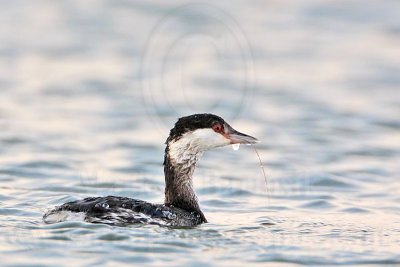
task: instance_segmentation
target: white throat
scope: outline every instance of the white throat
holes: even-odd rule
[[[229,145],[230,141],[222,135],[209,128],[202,129],[198,129],[191,132],[185,133],[182,137],[175,141],[169,143],[169,156],[174,162],[178,164],[182,164],[195,163],[205,151],[214,148]]]

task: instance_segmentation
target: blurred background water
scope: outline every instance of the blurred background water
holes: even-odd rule
[[[206,1],[202,2],[172,1],[32,1],[0,1],[0,253],[2,266],[120,266],[137,264],[151,266],[210,266],[393,265],[400,265],[400,118],[400,2],[396,0],[340,1]],[[164,143],[169,130],[178,117],[196,112],[212,112],[224,117],[232,126],[262,140],[257,147],[267,171],[269,197],[256,155],[251,147],[243,147],[237,152],[228,147],[206,153],[195,172],[195,186],[203,209],[210,223],[191,229],[172,229],[155,226],[136,225],[125,228],[71,221],[46,226],[40,218],[46,210],[58,204],[88,196],[120,195],[162,203],[164,184],[162,166]]]

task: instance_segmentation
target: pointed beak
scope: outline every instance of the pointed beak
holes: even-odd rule
[[[253,137],[242,133],[237,131],[234,129],[228,124],[226,124],[225,127],[225,137],[229,139],[231,144],[252,144],[257,143],[260,141],[259,140]]]

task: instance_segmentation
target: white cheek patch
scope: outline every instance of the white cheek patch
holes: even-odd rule
[[[230,144],[230,140],[226,138],[222,135],[209,128],[204,128],[206,129],[198,129],[187,135],[190,136],[191,134],[191,137],[196,144],[204,150],[212,149],[212,148],[224,146]]]
[[[169,155],[178,162],[187,160],[192,158],[197,161],[196,157],[200,156],[203,151],[218,147],[225,146],[230,144],[230,140],[226,138],[222,135],[209,128],[199,129],[185,134],[178,140],[174,142],[169,144]]]

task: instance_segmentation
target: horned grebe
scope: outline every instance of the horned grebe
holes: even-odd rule
[[[180,118],[171,130],[166,142],[164,162],[165,186],[165,199],[164,204],[154,204],[140,200],[123,197],[112,196],[102,197],[91,197],[76,201],[68,202],[46,213],[43,218],[46,223],[52,223],[79,218],[92,223],[102,223],[122,226],[137,223],[144,223],[174,226],[194,226],[208,221],[200,209],[196,195],[193,188],[192,176],[197,162],[204,151],[214,148],[234,144],[252,144],[258,142],[256,138],[246,135],[235,130],[220,117],[212,114],[196,114]]]

